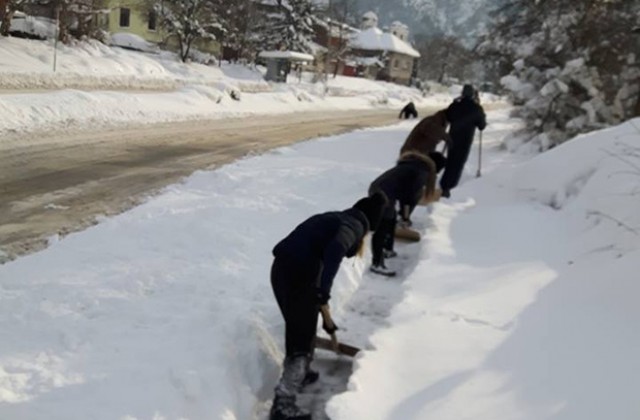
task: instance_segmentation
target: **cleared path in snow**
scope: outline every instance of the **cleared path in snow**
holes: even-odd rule
[[[396,110],[386,110],[310,113],[299,113],[281,116],[253,116],[226,120],[180,122],[94,132],[68,133],[40,133],[0,144],[0,258],[13,258],[45,247],[50,236],[79,230],[95,223],[97,216],[117,214],[143,201],[147,196],[195,171],[225,164],[248,154],[257,153],[310,138],[341,133],[365,127],[380,126],[397,122]],[[421,110],[422,116],[434,110]]]

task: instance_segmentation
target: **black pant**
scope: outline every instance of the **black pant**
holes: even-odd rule
[[[321,263],[312,261],[306,263],[286,258],[280,258],[276,257],[272,265],[271,274],[271,284],[278,304],[285,321],[285,348],[287,357],[305,354],[310,355],[313,349],[313,342],[315,338],[318,319],[319,307],[317,301],[317,290],[316,286],[321,272]]]
[[[385,211],[382,219],[378,227],[372,236],[371,244],[372,250],[373,262],[372,260],[373,265],[384,265],[384,249],[392,250],[393,248],[396,223],[397,215],[392,206],[390,211]]]
[[[453,146],[449,149],[446,166],[442,177],[440,181],[440,185],[443,190],[451,190],[457,186],[461,177],[465,165],[468,158],[473,140],[473,134],[468,138],[456,138],[452,135],[452,142]]]

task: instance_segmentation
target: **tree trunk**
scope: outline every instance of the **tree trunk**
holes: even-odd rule
[[[179,35],[178,36],[178,40],[180,52],[180,57],[183,63],[184,62],[185,62],[186,57],[185,50],[184,42],[183,38]]]
[[[60,2],[60,8],[57,13],[58,19],[58,40],[63,43],[67,43],[69,41],[68,22],[70,17],[70,13],[68,12],[66,4],[64,2]]]
[[[0,0],[0,35],[5,36],[9,34],[11,18],[11,13],[9,13],[9,0]]]

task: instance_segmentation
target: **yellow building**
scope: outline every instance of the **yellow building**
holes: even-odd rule
[[[107,25],[107,29],[110,34],[121,33],[123,32],[137,35],[149,42],[160,44],[164,41],[164,37],[158,25],[157,17],[153,11],[145,10],[145,2],[138,0],[110,0],[108,4],[109,11]]]
[[[175,51],[179,49],[177,40],[173,37],[167,36],[160,26],[156,13],[148,8],[147,3],[143,0],[108,0],[107,4],[109,12],[103,25],[110,34],[127,33],[136,35],[146,41],[169,49]],[[220,44],[214,40],[197,40],[191,48],[204,53],[208,53],[218,57],[221,50]]]

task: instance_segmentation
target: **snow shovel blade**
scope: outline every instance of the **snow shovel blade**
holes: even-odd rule
[[[360,350],[359,348],[346,344],[338,343],[338,353],[341,354],[352,357],[356,355]],[[335,351],[333,344],[331,340],[326,338],[316,336],[315,343],[316,348],[333,351]]]
[[[412,229],[398,226],[395,231],[395,238],[411,242],[415,242],[420,241],[421,237],[419,232]]]

